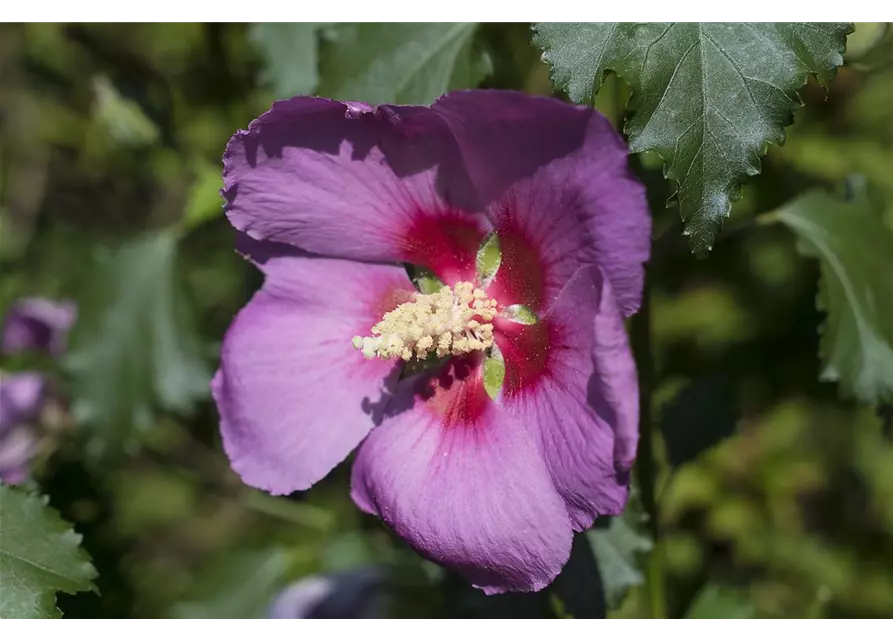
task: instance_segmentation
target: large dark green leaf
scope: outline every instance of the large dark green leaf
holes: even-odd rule
[[[476,87],[488,70],[487,60],[474,50],[473,37],[478,23],[362,23],[358,24],[339,24],[327,32],[328,41],[324,42],[321,52],[319,95],[338,99],[364,101],[369,103],[428,104],[450,89]]]
[[[257,23],[249,26],[249,38],[263,55],[266,64],[264,78],[272,87],[277,98],[281,99],[313,92],[318,82],[317,32],[326,23]]]
[[[798,247],[801,253],[820,259],[821,269],[818,305],[828,312],[819,349],[824,365],[822,380],[839,381],[843,393],[873,403],[893,398],[893,233],[883,222],[877,207],[863,188],[857,186],[847,199],[839,199],[821,190],[810,191],[784,206],[774,217],[790,227],[799,237]]]
[[[738,401],[734,382],[721,372],[712,372],[691,382],[661,410],[660,431],[665,443],[668,461],[674,468],[687,463],[734,433],[739,417]]]
[[[71,594],[94,589],[92,581],[97,576],[88,555],[80,546],[81,536],[50,507],[45,499],[17,488],[0,485],[0,618],[58,618],[62,615],[55,605],[55,594],[59,591]]]
[[[133,443],[136,429],[150,425],[154,407],[181,412],[189,412],[194,402],[208,395],[209,371],[200,351],[199,338],[193,330],[189,310],[180,288],[176,266],[177,239],[170,231],[146,234],[129,242],[99,262],[79,306],[80,316],[71,337],[71,353],[66,364],[73,377],[73,411],[78,420],[94,427],[87,453],[96,456]]]
[[[755,617],[753,607],[740,591],[708,582],[699,592],[689,609],[686,618],[693,619],[746,619]]]
[[[629,588],[642,584],[645,580],[641,569],[643,558],[653,547],[652,541],[643,531],[646,517],[642,510],[636,495],[632,495],[623,514],[617,517],[599,520],[596,526],[586,533],[596,557],[604,586],[605,597],[609,610],[618,607]]]
[[[552,65],[553,82],[577,102],[590,103],[607,70],[615,71],[632,86],[632,114],[625,126],[632,152],[655,151],[665,160],[665,175],[678,183],[676,198],[694,251],[700,255],[710,250],[744,178],[757,174],[768,143],[783,144],[785,126],[792,122],[792,110],[801,104],[795,91],[805,84],[810,73],[826,84],[840,65],[850,25],[839,23],[543,23],[536,25],[535,42],[544,49],[544,59]]]

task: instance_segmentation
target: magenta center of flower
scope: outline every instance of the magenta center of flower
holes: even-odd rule
[[[371,328],[372,336],[354,336],[352,343],[367,358],[391,359],[399,357],[406,361],[414,359],[424,360],[433,355],[439,358],[462,355],[490,348],[494,343],[492,322],[497,313],[497,302],[487,296],[486,292],[469,282],[461,281],[451,286],[443,286],[439,291],[429,294],[415,293],[413,299],[400,305],[385,314],[381,321]]]

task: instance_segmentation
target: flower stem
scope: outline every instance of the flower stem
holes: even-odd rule
[[[660,535],[660,515],[656,498],[657,464],[654,448],[655,437],[651,407],[654,384],[654,366],[652,344],[650,278],[646,272],[641,309],[632,319],[631,338],[637,364],[640,395],[640,436],[635,471],[642,504],[648,515],[648,524],[654,547],[646,564],[646,592],[649,611],[652,618],[667,618],[666,593],[663,562],[663,552]]]

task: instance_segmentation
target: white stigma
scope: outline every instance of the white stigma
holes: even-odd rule
[[[484,291],[475,287],[471,282],[458,282],[452,287],[444,286],[437,293],[429,294],[415,293],[412,301],[401,304],[393,310],[385,314],[382,320],[371,328],[372,337],[355,336],[351,342],[367,359],[377,358],[387,359],[399,357],[408,362],[414,357],[423,360],[433,353],[438,357],[464,354],[489,348],[493,343],[493,327],[491,323],[497,313],[495,300],[489,299]]]

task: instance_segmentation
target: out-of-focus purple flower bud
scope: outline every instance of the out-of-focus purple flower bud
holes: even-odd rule
[[[31,425],[21,425],[0,436],[0,484],[12,485],[19,484],[27,478],[30,470],[30,463],[36,449],[37,438]]]
[[[45,400],[46,380],[42,374],[31,371],[19,373],[0,373],[0,436],[4,435],[14,427],[24,423],[33,422],[38,416]]]
[[[341,573],[309,576],[294,583],[284,589],[272,602],[267,613],[267,618],[290,619],[362,619],[385,618],[387,598],[386,584],[386,573],[379,567],[365,567],[360,569]]]
[[[27,298],[18,300],[7,312],[0,335],[0,345],[4,354],[11,354],[26,350],[36,350],[45,351],[54,356],[60,356],[65,349],[68,332],[74,323],[77,313],[75,304],[70,301],[58,302],[43,298]]]
[[[14,374],[0,373],[0,484],[16,484],[22,482],[28,475],[30,461],[36,448],[37,440],[33,424],[38,418],[44,403],[46,386],[45,379],[41,374],[34,372],[25,372]]]

